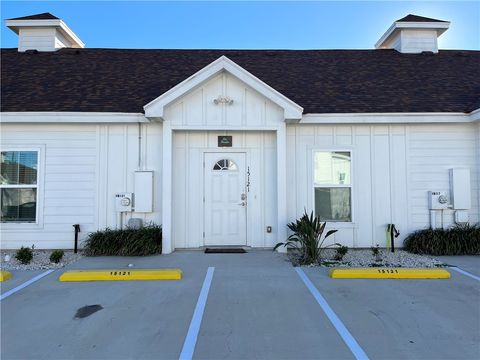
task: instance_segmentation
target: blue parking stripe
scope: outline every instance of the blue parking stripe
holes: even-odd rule
[[[450,267],[449,269],[456,271],[462,274],[472,278],[478,281],[480,281],[480,277],[477,276],[463,270],[457,267]]]
[[[328,318],[357,360],[368,360],[369,358],[348,330],[329,305],[325,299],[320,293],[300,267],[296,267],[295,270],[316,300]]]
[[[1,301],[28,286],[53,272],[55,270],[47,270],[24,283],[6,292],[0,296],[0,301]]]
[[[213,276],[214,271],[215,267],[209,267],[197,302],[191,322],[179,359],[182,360],[188,360],[192,359],[196,344],[198,335],[204,312]]]

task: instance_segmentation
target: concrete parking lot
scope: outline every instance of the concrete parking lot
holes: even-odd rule
[[[283,255],[266,251],[253,251],[246,254],[204,254],[200,252],[177,252],[173,254],[141,258],[84,258],[72,265],[71,269],[125,268],[131,262],[135,268],[181,268],[185,276],[182,281],[121,281],[66,283],[59,282],[58,277],[64,270],[57,270],[1,301],[1,359],[177,359],[189,345],[196,359],[353,359],[356,353],[328,317],[298,274]],[[480,281],[453,271],[450,280],[364,280],[330,279],[325,268],[302,268],[304,273],[366,356],[371,359],[480,359]],[[199,330],[193,343],[186,338],[195,327],[195,312],[209,266],[215,268],[199,323]],[[441,259],[480,276],[478,256]],[[13,272],[13,279],[2,283],[2,294],[10,290],[41,272]],[[87,305],[99,305],[103,308],[83,318],[75,318],[77,310]]]

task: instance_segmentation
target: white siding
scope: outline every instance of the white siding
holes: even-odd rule
[[[247,164],[250,168],[250,191],[248,195],[247,224],[247,245],[255,247],[273,247],[277,236],[276,209],[276,145],[274,132],[241,132],[237,131],[223,132],[175,131],[173,142],[174,157],[173,162],[173,239],[176,248],[187,248],[203,246],[203,233],[204,229],[203,218],[203,155],[205,151],[216,151],[221,152],[236,151],[247,152]],[[218,135],[233,135],[233,148],[217,148],[217,139]],[[272,226],[274,232],[266,233],[266,226]]]
[[[287,177],[288,188],[296,191],[288,191],[288,215],[291,220],[302,214],[305,207],[309,212],[313,207],[313,168],[312,153],[314,149],[325,150],[344,149],[351,150],[353,157],[353,223],[331,223],[330,226],[340,230],[332,240],[344,243],[349,246],[368,247],[377,243],[384,247],[385,241],[385,225],[394,222],[401,233],[400,242],[411,231],[429,226],[427,195],[428,190],[448,190],[448,168],[458,166],[464,166],[472,169],[472,203],[474,207],[469,211],[472,224],[479,220],[479,197],[478,174],[475,155],[476,140],[475,125],[471,124],[460,125],[375,125],[339,126],[317,125],[287,125],[287,166],[292,175]],[[452,224],[453,216],[452,211],[446,211],[444,217],[445,226]]]
[[[476,142],[475,124],[466,125],[449,125],[409,126],[409,165],[408,170],[410,175],[409,188],[409,196],[411,200],[411,229],[422,228],[429,223],[428,201],[425,191],[432,190],[449,191],[449,182],[448,169],[455,167],[466,167],[470,169],[471,177],[471,183],[472,209],[468,212],[472,223],[479,221],[479,214],[478,201],[479,193],[477,165],[477,160],[475,152]],[[453,223],[453,212],[447,209],[444,213],[444,223],[447,227]],[[440,225],[441,219],[438,214],[437,219]]]
[[[19,51],[25,51],[30,49],[34,49],[40,51],[55,51],[56,34],[56,30],[53,28],[21,28],[19,31],[19,46],[18,44]]]
[[[400,241],[411,231],[429,226],[427,190],[449,191],[448,169],[454,167],[467,167],[471,169],[471,184],[472,207],[469,211],[470,221],[474,223],[479,221],[480,124],[476,123],[460,124],[378,125],[338,125],[296,124],[287,125],[287,190],[288,219],[293,220],[306,209],[313,210],[313,150],[351,150],[353,157],[353,222],[329,225],[340,230],[332,240],[356,247],[368,247],[376,244],[385,245],[385,224],[394,222],[402,233]],[[81,124],[2,124],[1,139],[2,146],[40,147],[43,174],[40,182],[39,225],[2,224],[1,240],[3,248],[15,248],[34,245],[38,248],[71,248],[73,244],[73,224],[80,223],[82,239],[94,229],[116,226],[113,195],[117,192],[134,192],[134,170],[154,170],[154,213],[126,214],[124,221],[133,216],[161,223],[162,125],[153,123],[141,125],[141,158],[138,166],[139,124],[113,124],[109,125]],[[248,244],[257,247],[272,247],[277,240],[278,228],[287,224],[277,224],[276,131],[214,131],[174,130],[173,147],[173,236],[176,248],[201,247],[203,240],[203,151],[230,151],[217,146],[217,135],[233,135],[233,151],[246,151],[251,173],[251,189],[248,212]],[[453,212],[447,209],[444,213],[444,226],[452,225]],[[276,111],[264,123],[277,122]],[[266,226],[273,226],[273,234],[266,233]],[[194,103],[186,102],[182,106],[187,110]]]
[[[479,123],[478,121],[476,125],[477,145],[477,149],[476,156],[477,154],[476,170],[477,178],[476,185],[472,180],[471,183],[472,183],[477,187],[478,191],[476,201],[477,199],[477,208],[480,213],[480,121]],[[475,205],[475,197],[473,197],[473,201],[472,203],[474,207]],[[480,214],[478,216],[478,220],[480,223]],[[474,172],[473,169],[472,172]]]
[[[401,41],[400,45],[402,53],[419,53],[425,51],[438,52],[437,35],[436,30],[417,30],[403,29],[401,32]]]
[[[170,122],[172,126],[209,126],[238,127],[242,126],[251,127],[259,127],[276,125],[283,120],[283,110],[235,77],[226,72],[222,72],[166,108],[165,119]],[[233,104],[217,104],[213,102],[219,95],[228,97],[233,100]]]
[[[124,191],[133,191],[133,172],[137,169],[138,159],[138,125],[35,125],[25,124],[21,125],[3,124],[1,135],[2,146],[39,146],[45,154],[40,154],[44,161],[44,175],[40,182],[42,193],[37,204],[42,210],[38,225],[14,224],[2,224],[1,242],[3,248],[17,248],[23,245],[28,246],[35,245],[36,248],[73,248],[73,224],[79,223],[81,227],[81,238],[84,239],[88,233],[97,229],[116,226],[116,215],[113,208],[113,193]],[[155,171],[154,202],[154,212],[149,214],[128,214],[126,218],[140,217],[147,221],[160,222],[161,156],[161,124],[143,124],[142,168]]]

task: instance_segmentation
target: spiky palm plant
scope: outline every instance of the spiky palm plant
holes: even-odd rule
[[[287,241],[276,244],[274,250],[281,246],[287,247],[293,249],[299,253],[299,260],[300,264],[306,264],[319,263],[321,260],[321,254],[324,249],[333,245],[325,246],[323,245],[325,241],[330,235],[334,234],[338,230],[329,230],[322,239],[322,236],[326,226],[326,222],[322,223],[319,217],[314,215],[313,210],[309,216],[306,211],[300,218],[293,222],[287,224],[288,228],[294,233],[288,237]],[[341,244],[332,244],[339,247]]]

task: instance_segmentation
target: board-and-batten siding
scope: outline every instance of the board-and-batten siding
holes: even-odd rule
[[[127,191],[133,192],[133,172],[137,169],[138,159],[138,125],[77,125],[67,124],[43,125],[23,124],[19,125],[2,124],[1,139],[2,147],[13,146],[17,149],[39,147],[44,154],[39,157],[45,161],[40,166],[43,170],[43,178],[38,182],[41,189],[37,207],[41,207],[39,224],[2,224],[1,242],[3,248],[15,248],[35,245],[36,248],[73,248],[73,224],[80,224],[82,241],[89,232],[102,228],[116,226],[113,193]],[[159,197],[161,186],[161,124],[143,125],[142,159],[144,168],[155,171],[155,179],[154,194],[158,194],[154,202],[155,212],[151,214],[130,214],[126,217],[140,217],[148,221],[160,222],[160,201]]]
[[[479,184],[476,151],[477,141],[475,128],[477,124],[466,124],[462,125],[418,125],[409,127],[409,171],[410,175],[409,190],[411,214],[410,221],[411,229],[420,228],[429,223],[428,200],[425,194],[426,189],[449,191],[449,178],[448,169],[455,167],[465,167],[470,169],[471,183],[471,201],[472,207],[469,211],[470,221],[474,223],[479,221]],[[453,212],[449,210],[444,210],[444,222],[445,226],[453,225]],[[437,213],[437,223],[441,224],[441,215]]]
[[[223,154],[218,156],[228,158],[228,151],[246,152],[247,160],[247,165],[250,169],[250,190],[248,194],[247,229],[247,245],[255,247],[270,247],[274,246],[277,234],[276,205],[276,151],[275,132],[242,132],[236,131],[224,132],[217,132],[175,131],[173,142],[174,152],[173,163],[173,239],[176,248],[187,248],[203,246],[204,216],[203,196],[204,190],[204,180],[203,157],[205,152],[219,152]],[[219,135],[233,135],[233,147],[227,149],[217,148],[217,140]],[[272,233],[265,233],[266,226],[272,226]]]
[[[469,212],[471,224],[479,221],[480,123],[468,124],[378,125],[287,125],[287,175],[288,219],[292,220],[302,213],[304,208],[313,209],[313,150],[351,150],[353,155],[353,223],[330,225],[340,230],[332,240],[359,247],[385,244],[385,224],[394,222],[402,233],[400,240],[411,231],[427,227],[429,223],[427,190],[449,190],[448,169],[452,167],[467,167],[471,169],[472,208]],[[123,125],[57,124],[2,124],[1,138],[2,146],[41,147],[44,163],[40,165],[44,174],[40,200],[42,219],[37,227],[19,226],[13,229],[12,224],[2,224],[1,242],[3,248],[17,248],[22,245],[40,248],[71,248],[73,244],[73,224],[80,223],[82,240],[90,230],[116,226],[113,193],[133,190],[133,172],[138,166],[138,124]],[[201,190],[201,175],[190,162],[199,157],[204,149],[216,149],[217,135],[230,134],[234,136],[234,149],[247,149],[250,153],[253,185],[262,183],[257,189],[259,202],[248,209],[253,217],[250,229],[256,229],[256,234],[248,233],[251,246],[272,246],[276,238],[276,181],[265,174],[276,174],[275,132],[174,131],[174,225],[175,247],[193,247],[201,245],[201,222],[196,228],[191,220],[197,218],[202,205],[191,203],[195,192]],[[162,124],[142,124],[141,169],[154,170],[154,212],[150,214],[128,214],[124,220],[132,216],[161,223]],[[444,213],[444,226],[452,225],[453,213],[447,209]],[[178,204],[184,202],[188,213],[184,218]],[[179,164],[189,170],[187,174],[178,175]],[[267,225],[273,226],[274,234],[264,233]],[[438,213],[438,225],[442,221]]]
[[[287,130],[287,166],[292,175],[287,177],[288,188],[297,190],[287,192],[288,213],[289,219],[293,219],[302,213],[305,208],[310,211],[313,207],[313,150],[351,150],[353,157],[352,162],[353,202],[353,223],[331,224],[330,227],[339,229],[332,241],[341,242],[349,246],[368,247],[376,244],[385,245],[385,226],[389,223],[395,223],[401,232],[399,244],[409,232],[429,226],[428,190],[449,190],[448,169],[452,167],[469,167],[471,171],[472,195],[472,208],[469,212],[471,223],[479,222],[479,193],[475,154],[476,140],[475,124],[430,125],[367,125],[345,126],[313,125],[288,125]],[[451,225],[453,220],[453,211],[445,211],[444,218],[445,226]]]
[[[222,72],[189,93],[182,97],[166,108],[165,118],[173,126],[179,127],[183,126],[198,127],[204,126],[213,127],[217,126],[232,127],[242,126],[251,128],[276,125],[283,120],[283,110],[279,107],[240,80],[226,72]],[[215,104],[214,100],[220,95],[226,95],[234,101],[231,105]]]
[[[272,131],[259,131],[269,126],[270,130],[284,125],[283,110],[272,102],[237,78],[226,72],[221,72],[168,106],[165,111],[165,120],[175,128],[173,132],[173,157],[172,234],[175,248],[187,248],[203,246],[204,216],[203,196],[204,192],[203,183],[204,179],[203,164],[204,152],[224,152],[235,151],[246,153],[246,164],[250,169],[250,191],[248,195],[247,222],[247,245],[255,247],[274,247],[278,235],[277,217],[277,184],[276,133]],[[232,148],[218,148],[218,135],[233,135],[233,144]],[[215,104],[213,100],[220,96],[227,96],[233,100],[232,104]],[[251,131],[216,131],[217,129],[240,128],[247,128]],[[267,225],[272,227],[272,233],[265,232]],[[204,131],[209,128],[215,131]]]

